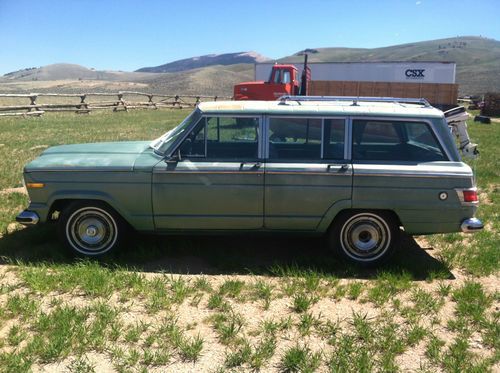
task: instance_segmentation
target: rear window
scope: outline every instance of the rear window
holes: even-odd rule
[[[321,159],[321,142],[322,120],[314,118],[270,118],[269,125],[269,158],[274,159],[317,160]]]
[[[269,132],[268,136],[269,148],[269,159],[276,160],[312,161],[325,159],[332,160],[344,160],[344,154],[345,119],[313,118],[273,117],[269,119]]]
[[[442,161],[447,159],[437,139],[428,124],[423,122],[388,121],[368,120],[353,120],[353,134],[352,138],[353,160],[364,161],[410,161],[414,162],[437,161]]]

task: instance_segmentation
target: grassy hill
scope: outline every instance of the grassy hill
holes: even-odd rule
[[[380,48],[368,49],[334,48],[318,48],[309,50],[309,61],[314,62],[352,62],[375,61],[454,61],[457,65],[456,83],[460,84],[460,94],[480,94],[489,91],[500,91],[500,41],[480,37],[468,36],[405,44]],[[291,56],[281,58],[279,62],[287,62],[302,63],[304,53],[300,52]]]
[[[0,77],[0,92],[24,92],[32,90],[38,91],[77,92],[96,90],[100,91],[135,88],[146,91],[176,94],[231,95],[234,84],[253,79],[254,62],[261,62],[263,57],[254,52],[243,52],[220,55],[210,55],[181,60],[151,68],[142,68],[135,72],[109,71],[98,71],[74,64],[58,64],[21,70]],[[460,84],[460,94],[480,94],[490,91],[500,91],[500,41],[480,37],[468,36],[404,44],[374,49],[352,48],[325,48],[307,49],[311,62],[410,61],[455,61],[457,65],[456,82]],[[303,51],[277,60],[281,62],[303,63]]]
[[[1,83],[25,81],[43,81],[66,80],[93,80],[116,81],[134,81],[154,78],[155,75],[144,73],[117,71],[97,70],[76,64],[61,63],[24,69],[8,73],[0,78]]]
[[[251,64],[268,61],[270,59],[255,52],[251,51],[252,52],[242,52],[222,54],[213,54],[195,57],[179,60],[154,67],[147,67],[136,70],[138,72],[146,72],[161,73],[178,72],[213,66],[223,66],[239,64]]]
[[[224,66],[220,65],[211,66],[175,73],[166,73],[149,82],[151,90],[157,92],[181,92],[185,94],[204,94],[209,95],[232,96],[233,92],[233,86],[238,83],[245,81],[250,81],[254,79],[254,63],[250,64],[240,64]]]

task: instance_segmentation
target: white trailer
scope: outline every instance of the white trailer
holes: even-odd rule
[[[308,65],[311,70],[311,80],[316,81],[355,81],[378,82],[407,83],[436,83],[455,84],[456,63],[452,62],[441,62],[425,61],[423,62],[347,62],[309,63]],[[257,63],[255,66],[255,81],[268,81],[272,67],[275,63]],[[299,71],[300,77],[303,67],[301,63],[294,64]]]

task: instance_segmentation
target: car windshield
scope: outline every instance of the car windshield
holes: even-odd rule
[[[164,154],[168,149],[175,141],[178,138],[193,124],[198,121],[201,115],[200,110],[195,110],[187,117],[176,127],[166,133],[160,137],[154,140],[150,143],[150,147],[154,149],[158,153]]]

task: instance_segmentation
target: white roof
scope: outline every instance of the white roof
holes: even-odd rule
[[[209,114],[258,114],[306,115],[329,116],[366,115],[391,116],[403,116],[444,118],[443,112],[431,106],[424,106],[419,104],[392,102],[366,101],[358,101],[355,106],[352,101],[301,101],[287,100],[283,101],[227,101],[205,102],[199,104],[198,108],[203,112]]]

